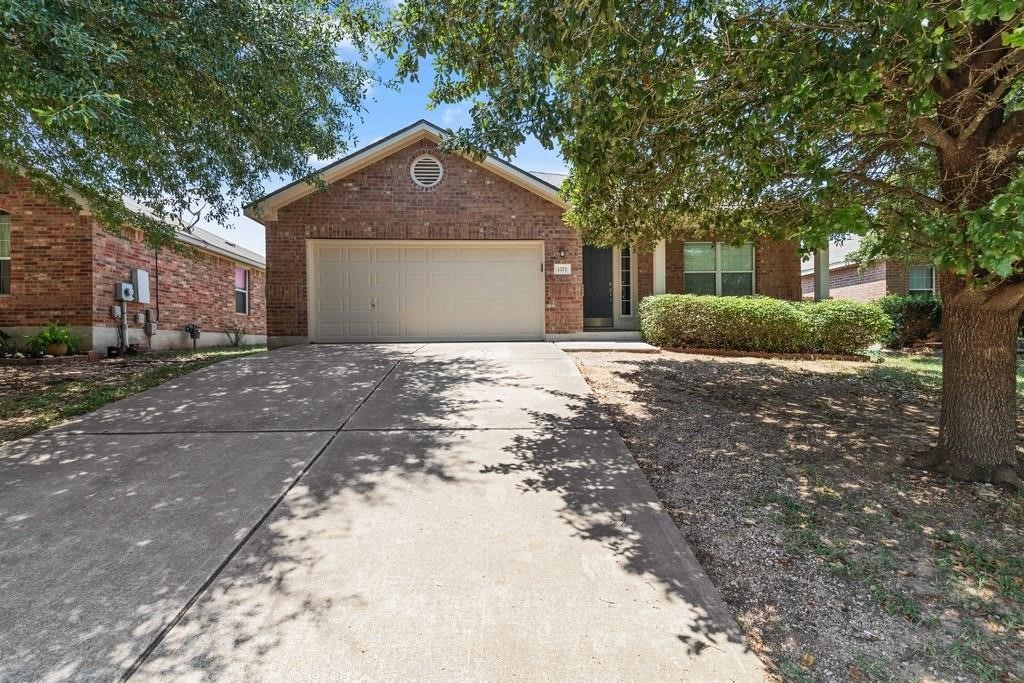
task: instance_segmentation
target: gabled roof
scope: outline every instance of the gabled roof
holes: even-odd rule
[[[441,142],[448,134],[445,130],[426,120],[419,121],[352,153],[320,169],[317,173],[329,184],[376,162],[420,140],[427,139],[437,143]],[[487,155],[481,162],[466,155],[466,158],[493,173],[563,208],[568,206],[558,195],[558,186],[541,176],[550,174],[533,174],[523,170],[504,160]],[[259,222],[276,220],[279,209],[318,190],[312,176],[308,176],[272,192],[244,207],[244,215]]]

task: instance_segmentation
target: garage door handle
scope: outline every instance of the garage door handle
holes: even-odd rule
[[[371,303],[370,301],[371,308],[376,308],[377,304],[376,300],[375,298],[371,298]]]

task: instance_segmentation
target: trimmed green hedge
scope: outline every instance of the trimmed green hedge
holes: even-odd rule
[[[658,346],[712,348],[779,353],[805,353],[850,354],[859,352],[883,340],[890,330],[890,320],[878,306],[838,300],[818,302],[792,302],[765,297],[718,297],[681,294],[667,294],[644,298],[639,305],[640,330],[647,341]]]
[[[941,329],[942,305],[940,300],[932,296],[910,295],[888,295],[876,301],[877,305],[889,316],[892,322],[892,328],[885,341],[885,345],[890,348],[899,349],[910,345],[914,342],[925,339]]]

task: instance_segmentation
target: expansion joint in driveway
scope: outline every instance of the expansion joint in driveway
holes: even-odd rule
[[[289,484],[227,555],[196,591],[125,672],[119,679],[124,682],[132,677],[163,641],[170,632],[184,617],[255,534],[265,523],[304,476],[327,450],[358,411],[390,376],[402,361],[424,348],[424,344],[395,360],[387,371],[373,386],[349,414],[338,428],[333,430],[265,430],[281,432],[296,431],[316,432],[332,432],[331,436],[298,473]],[[203,433],[201,432],[164,432],[168,433]]]
[[[343,429],[347,433],[386,433],[409,432],[458,432],[462,431],[483,432],[529,432],[536,431],[540,428],[533,426],[507,427],[480,427],[438,426],[436,427],[405,427],[383,428],[359,428]],[[559,426],[559,432],[617,432],[613,427],[589,427]]]

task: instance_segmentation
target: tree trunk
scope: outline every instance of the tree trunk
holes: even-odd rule
[[[971,289],[962,279],[950,274],[944,274],[940,285],[943,301],[943,375],[939,438],[936,446],[921,464],[928,468],[943,472],[957,479],[1006,483],[1021,488],[1023,483],[1017,474],[1019,466],[1017,455],[1016,338],[1024,304],[1024,283],[1005,283],[990,292]]]

